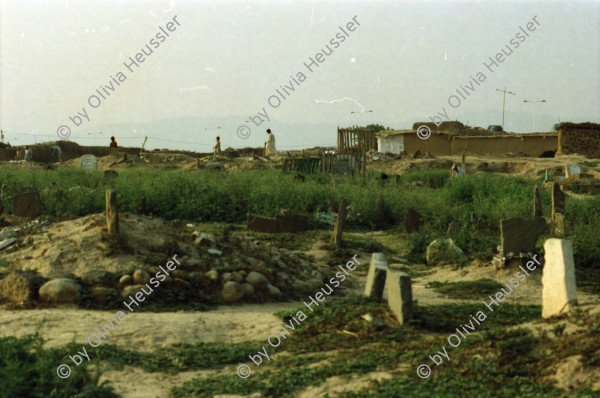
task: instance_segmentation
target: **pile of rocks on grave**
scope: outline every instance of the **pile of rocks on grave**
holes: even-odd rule
[[[325,267],[320,269],[309,261],[303,252],[273,247],[269,244],[246,237],[229,237],[218,241],[212,236],[198,231],[177,242],[180,250],[175,252],[180,263],[157,287],[153,287],[149,282],[165,265],[169,257],[165,255],[164,260],[154,265],[130,267],[128,272],[120,274],[107,274],[93,281],[72,277],[47,279],[31,272],[13,271],[0,280],[0,298],[17,306],[31,307],[52,304],[78,304],[87,306],[91,303],[100,308],[122,304],[124,300],[140,291],[143,287],[148,291],[146,284],[153,288],[152,301],[160,305],[160,299],[168,296],[172,305],[174,296],[182,303],[226,304],[243,302],[250,303],[281,301],[305,297],[324,286],[325,275],[329,273]]]

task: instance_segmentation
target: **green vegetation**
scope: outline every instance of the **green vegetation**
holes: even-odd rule
[[[45,350],[41,348],[43,342],[38,334],[19,339],[12,337],[0,338],[0,378],[1,382],[0,397],[5,398],[21,397],[82,398],[107,398],[120,397],[105,383],[98,385],[99,374],[94,375],[87,372],[86,365],[76,366],[69,360],[65,361],[66,353],[62,355],[64,350]],[[57,376],[57,367],[63,363],[68,364],[71,368],[71,376],[63,380]]]
[[[433,288],[438,292],[447,296],[447,297],[459,299],[472,299],[477,300],[481,298],[485,298],[488,295],[492,295],[504,286],[493,280],[487,279],[480,279],[473,281],[447,282],[441,282],[433,281],[428,283],[426,287]]]
[[[586,366],[600,366],[600,315],[593,316],[576,310],[566,315],[568,321],[582,326],[585,332],[563,335],[558,339],[550,339],[544,333],[536,337],[527,329],[508,327],[540,319],[540,306],[502,305],[456,348],[449,348],[445,338],[471,315],[483,307],[483,303],[416,307],[414,321],[402,327],[377,326],[362,319],[362,315],[370,313],[377,319],[391,322],[392,317],[386,303],[355,296],[341,298],[331,297],[327,303],[306,314],[308,318],[277,348],[267,347],[271,360],[258,367],[249,361],[248,355],[256,353],[267,342],[180,344],[151,352],[139,352],[122,349],[110,344],[103,344],[94,349],[92,361],[73,368],[71,378],[61,380],[54,373],[60,363],[70,363],[67,356],[82,346],[73,342],[64,347],[41,350],[42,339],[37,335],[18,339],[12,337],[0,339],[0,379],[4,381],[0,397],[26,396],[37,397],[118,397],[107,384],[97,386],[99,374],[87,373],[91,363],[112,369],[122,369],[124,365],[137,367],[148,372],[179,372],[201,369],[218,369],[231,364],[226,373],[219,376],[192,379],[173,389],[171,394],[176,397],[211,397],[217,394],[249,394],[260,392],[266,396],[290,397],[306,387],[319,385],[332,376],[353,379],[372,371],[394,372],[394,379],[370,383],[368,392],[364,390],[345,393],[343,397],[389,397],[430,395],[434,397],[459,396],[467,390],[470,395],[486,397],[557,397],[564,396],[565,392],[554,387],[544,379],[555,371],[556,363],[572,355],[583,354],[582,363]],[[452,360],[435,367],[427,357],[445,345]],[[247,380],[239,378],[234,369],[240,363],[249,363],[253,373]],[[432,374],[426,381],[416,376],[416,368],[423,363],[431,365]],[[570,397],[594,396],[585,386],[569,392]],[[544,320],[556,323],[555,331],[561,330],[564,320]],[[303,307],[296,310],[277,314],[282,317],[307,308]]]
[[[109,186],[117,189],[120,211],[135,212],[139,197],[145,196],[150,213],[164,218],[206,222],[244,223],[248,212],[262,215],[271,216],[282,208],[295,212],[311,215],[311,227],[331,228],[317,221],[317,214],[327,210],[329,203],[336,209],[343,197],[348,200],[348,228],[357,231],[372,230],[377,226],[386,225],[395,229],[402,225],[404,215],[409,208],[417,210],[427,220],[427,226],[412,236],[413,244],[410,259],[422,262],[426,247],[433,239],[448,236],[447,229],[451,222],[457,227],[451,238],[469,256],[491,256],[499,242],[499,223],[502,218],[517,217],[531,218],[533,181],[493,174],[479,174],[463,178],[449,179],[448,170],[425,170],[402,174],[398,188],[393,182],[374,179],[332,177],[318,174],[308,175],[305,184],[295,183],[292,175],[275,170],[258,170],[239,173],[216,173],[180,170],[156,172],[151,170],[135,169],[122,170],[117,179],[104,180],[102,173],[68,169],[36,171],[3,169],[0,173],[0,181],[9,181],[2,201],[8,212],[12,207],[8,197],[28,186],[38,187],[43,203],[43,213],[47,215],[73,214],[78,216],[105,211],[104,192]],[[596,233],[600,220],[600,197],[583,200],[566,197],[566,214],[569,230],[568,238],[573,240],[576,262],[579,267],[600,267],[600,234]],[[546,213],[550,208],[550,193],[541,188],[542,202]],[[289,241],[288,246],[303,250],[305,245]],[[50,180],[56,182],[55,187],[49,187]],[[376,205],[383,198],[383,207]]]
[[[581,334],[551,341],[546,337],[535,338],[528,330],[507,327],[540,318],[541,306],[502,305],[471,335],[458,347],[448,349],[452,361],[432,368],[432,374],[426,381],[416,376],[416,368],[422,363],[432,364],[428,356],[446,344],[446,336],[472,314],[481,309],[483,304],[429,306],[415,308],[415,321],[401,328],[378,327],[363,320],[360,316],[368,312],[378,319],[391,319],[386,303],[353,296],[337,300],[333,300],[315,310],[277,350],[267,346],[270,355],[284,350],[292,355],[282,355],[258,368],[252,364],[252,376],[242,380],[235,374],[193,379],[172,390],[175,397],[211,397],[216,394],[250,394],[257,392],[270,396],[290,397],[308,386],[321,384],[329,377],[336,376],[354,378],[371,371],[402,370],[389,380],[371,383],[368,390],[349,392],[341,395],[348,398],[367,397],[431,396],[435,397],[462,396],[465,391],[469,391],[469,395],[487,397],[514,397],[564,396],[564,391],[555,388],[543,379],[554,363],[570,355],[577,344],[584,345],[588,351],[586,363],[597,361],[592,352],[600,347],[598,320],[572,315],[585,324],[596,325],[584,339]],[[576,397],[590,396],[591,391],[585,387],[568,393]],[[423,331],[438,334],[437,338],[426,340]],[[540,346],[552,351],[552,355],[544,354],[540,358]],[[276,314],[283,317],[297,311],[290,311]],[[356,337],[339,332],[342,330],[356,333]]]

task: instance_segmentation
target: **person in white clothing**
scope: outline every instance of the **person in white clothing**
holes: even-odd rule
[[[266,131],[268,135],[268,139],[266,143],[265,144],[265,155],[268,156],[273,156],[277,153],[275,145],[275,138],[270,129],[267,129]]]

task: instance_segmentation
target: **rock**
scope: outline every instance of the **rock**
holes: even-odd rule
[[[213,236],[207,234],[202,232],[196,231],[193,234],[197,236],[195,243],[196,245],[203,246],[211,246],[216,245],[216,242]]]
[[[17,233],[14,229],[10,228],[7,228],[1,232],[0,233],[0,241],[10,238],[15,238],[17,237]]]
[[[133,283],[133,278],[129,275],[123,275],[119,280],[119,284],[123,286],[124,285],[129,285]]]
[[[426,250],[426,259],[428,265],[451,264],[456,264],[461,265],[465,263],[467,259],[462,250],[456,246],[450,237],[445,239],[437,239],[430,243]]]
[[[222,171],[225,170],[224,164],[219,162],[210,162],[212,163],[208,163],[206,166],[207,169],[216,170]]]
[[[266,288],[269,284],[269,281],[265,276],[258,272],[254,271],[250,272],[246,278],[246,282],[250,284],[254,287],[258,289]]]
[[[0,250],[2,250],[7,247],[13,244],[17,241],[16,238],[11,238],[4,240],[1,242],[0,243]]]
[[[222,251],[217,249],[208,249],[208,253],[213,254],[219,256],[222,254]]]
[[[188,281],[178,278],[174,278],[173,280],[173,284],[178,287],[181,288],[188,288],[190,284],[189,283]]]
[[[35,289],[35,276],[24,273],[13,271],[7,277],[0,281],[0,296],[17,305],[29,304],[35,297],[36,290]]]
[[[419,213],[409,208],[405,216],[404,221],[404,232],[413,234],[411,233],[418,231],[424,223],[423,218]]]
[[[104,304],[107,300],[108,295],[109,291],[114,290],[104,287],[92,287],[91,290],[93,296],[97,304]]]
[[[177,270],[172,271],[172,274],[174,278],[183,279],[181,280],[186,280],[186,281],[190,279],[190,275],[188,272],[176,269]]]
[[[54,303],[74,303],[79,296],[80,286],[72,280],[64,278],[54,279],[44,284],[39,290],[39,296],[44,301]]]
[[[511,252],[515,254],[533,252],[535,249],[536,240],[547,230],[547,225],[544,218],[537,218],[533,220],[526,220],[518,217],[509,219],[501,220],[500,226],[501,234],[501,244],[502,248],[501,252],[504,257]]]
[[[202,280],[205,278],[205,274],[201,272],[192,272],[189,274],[190,278],[191,279],[195,279]]]
[[[295,279],[292,284],[292,287],[294,291],[302,293],[310,293],[314,290],[313,286],[309,283],[305,281],[295,278]]]
[[[15,194],[12,200],[13,208],[13,214],[20,217],[33,218],[37,217],[41,215],[41,200],[38,192],[25,192],[23,193]]]
[[[203,262],[201,259],[193,258],[185,262],[185,265],[188,267],[202,267],[203,263]],[[183,267],[183,264],[182,265]]]
[[[205,277],[210,280],[215,281],[217,281],[219,278],[219,273],[217,270],[213,269],[211,269],[211,270],[205,273]]]
[[[132,286],[127,286],[123,289],[122,294],[123,297],[134,296],[135,296],[135,294],[141,291],[141,289],[145,287],[144,285],[130,285]]]
[[[542,278],[542,317],[547,318],[565,313],[572,309],[573,306],[577,304],[575,270],[572,243],[570,240],[557,239],[549,239],[544,243],[545,261]],[[530,271],[535,269],[537,265],[533,260],[526,265]]]
[[[268,283],[267,290],[271,296],[276,297],[281,297],[282,295],[281,291],[276,287]]]
[[[141,270],[136,270],[133,274],[133,283],[136,284],[143,285],[150,282],[150,275],[145,271]]]
[[[251,284],[247,283],[243,283],[242,286],[244,290],[245,295],[248,297],[250,297],[254,295],[255,291],[255,289]]]
[[[222,291],[222,297],[225,302],[232,303],[237,302],[243,298],[244,294],[244,288],[236,282],[230,281],[224,284]]]
[[[235,272],[231,275],[233,276],[233,280],[238,283],[243,283],[245,279],[245,272],[243,271],[237,271],[239,272]]]
[[[233,274],[228,272],[224,273],[223,273],[221,277],[223,282],[224,283],[233,280]]]

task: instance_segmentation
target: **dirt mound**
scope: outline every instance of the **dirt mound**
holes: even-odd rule
[[[125,292],[132,282],[118,282],[123,276],[127,281],[135,269],[153,275],[160,271],[158,264],[165,264],[167,258],[177,254],[181,264],[167,283],[172,283],[180,289],[196,292],[200,291],[214,303],[226,298],[224,285],[233,281],[245,289],[244,301],[277,301],[287,298],[296,298],[315,291],[322,287],[326,271],[321,272],[310,262],[304,260],[304,254],[267,246],[243,236],[234,237],[224,232],[220,239],[193,229],[191,223],[185,226],[179,221],[167,222],[163,220],[124,213],[120,215],[120,234],[107,236],[105,218],[103,214],[90,215],[73,220],[41,225],[34,230],[18,232],[18,243],[3,251],[3,256],[12,270],[35,270],[43,278],[81,278],[90,290],[99,288]],[[103,304],[103,298],[98,297],[96,301]],[[251,280],[257,280],[264,283],[256,284]]]

